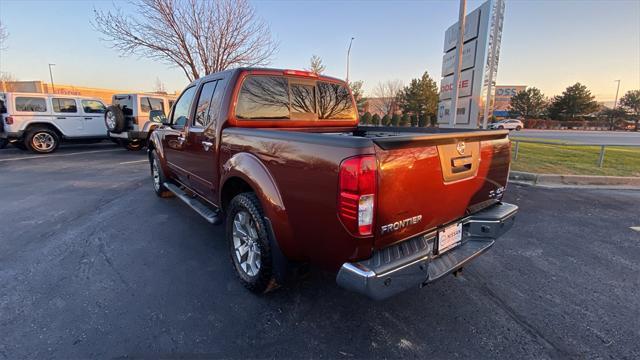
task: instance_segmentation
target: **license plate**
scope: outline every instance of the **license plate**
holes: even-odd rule
[[[438,252],[441,253],[455,246],[462,241],[462,224],[459,223],[448,226],[442,230],[438,231]]]

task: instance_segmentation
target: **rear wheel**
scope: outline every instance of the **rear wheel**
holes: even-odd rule
[[[226,235],[231,256],[232,265],[240,281],[246,288],[255,293],[264,293],[276,287],[271,254],[270,240],[262,208],[257,196],[253,193],[242,193],[233,198],[229,206],[226,227]]]
[[[498,129],[504,129],[504,126],[500,125],[499,127],[498,125]]]
[[[134,141],[129,141],[124,144],[126,145],[124,145],[127,150],[133,151],[137,151],[141,150],[144,146],[143,142],[140,140],[132,140]]]
[[[60,139],[58,134],[54,131],[48,128],[37,127],[29,130],[25,138],[25,142],[24,143],[26,148],[36,153],[43,154],[50,153],[55,151],[59,145]]]

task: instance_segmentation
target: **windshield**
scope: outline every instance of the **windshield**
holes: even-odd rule
[[[236,110],[236,118],[250,120],[254,119],[285,120],[317,119],[330,120],[350,120],[356,118],[356,112],[349,91],[343,84],[309,79],[288,78],[283,76],[249,76],[244,81],[238,99]]]

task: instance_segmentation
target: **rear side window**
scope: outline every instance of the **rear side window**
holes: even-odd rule
[[[323,82],[317,82],[318,98],[318,119],[355,119],[355,110],[353,106],[350,94],[348,90],[345,86],[339,84]]]
[[[32,97],[16,97],[15,102],[16,111],[27,112],[47,112],[46,102],[44,98]]]
[[[132,116],[133,114],[133,103],[132,96],[130,95],[117,95],[113,97],[113,105],[119,105],[123,111],[124,115],[128,116]]]
[[[56,98],[52,98],[53,111],[57,113],[76,113],[77,111],[77,107],[76,103],[74,99]]]
[[[200,93],[197,105],[195,117],[194,121],[194,125],[200,127],[207,127],[210,122],[209,109],[214,92],[216,87],[217,81],[212,81],[204,84]]]
[[[82,100],[81,102],[83,109],[84,113],[104,113],[106,112],[106,108],[102,102],[94,100]]]
[[[240,119],[289,119],[289,106],[288,83],[286,78],[277,76],[253,76],[247,78],[243,83],[238,99],[236,110],[236,117]]]
[[[160,110],[164,112],[164,106],[163,101],[162,99],[147,97],[141,97],[140,100],[140,104],[141,112],[148,113],[152,110]]]

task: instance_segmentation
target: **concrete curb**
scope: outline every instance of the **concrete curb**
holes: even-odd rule
[[[533,185],[548,186],[560,186],[565,187],[570,186],[583,187],[581,186],[590,187],[604,187],[640,189],[640,177],[599,176],[583,175],[569,175],[547,174],[540,174],[524,172],[511,171],[508,179],[517,182],[522,182],[529,183]]]

